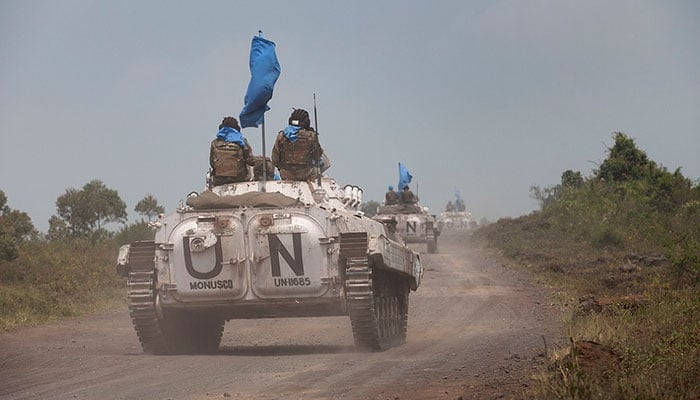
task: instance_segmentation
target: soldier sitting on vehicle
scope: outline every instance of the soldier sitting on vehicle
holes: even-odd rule
[[[456,200],[456,210],[460,212],[466,211],[466,207],[463,200],[461,198]]]
[[[384,204],[387,205],[393,205],[398,203],[399,198],[397,194],[393,189],[393,186],[389,185],[388,190],[385,195],[385,200]]]
[[[449,200],[445,208],[446,213],[447,212],[453,212],[454,210],[454,206],[452,202],[450,201]]]
[[[408,185],[405,185],[403,189],[400,199],[403,204],[413,204],[417,202],[417,198],[416,197],[411,190],[410,190]]]
[[[272,163],[279,169],[281,178],[285,180],[312,180],[316,178],[319,172],[319,165],[323,152],[319,142],[317,133],[310,126],[310,121],[308,112],[302,109],[295,109],[289,118],[288,125],[284,130],[279,132],[272,151]]]
[[[212,183],[214,186],[237,182],[241,182],[249,180],[248,159],[252,157],[252,150],[246,139],[242,136],[238,122],[234,117],[225,117],[219,127],[219,131],[210,146],[210,160]]]

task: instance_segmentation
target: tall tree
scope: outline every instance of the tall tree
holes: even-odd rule
[[[565,188],[578,188],[582,186],[584,182],[581,172],[577,171],[567,170],[562,173],[561,179],[561,186]]]
[[[17,257],[18,253],[18,246],[25,241],[36,237],[38,233],[35,229],[28,214],[18,210],[14,210],[7,206],[7,197],[4,192],[0,189],[0,261],[10,261]]]
[[[615,142],[613,146],[608,149],[608,158],[604,160],[596,174],[596,178],[608,181],[627,181],[640,179],[649,175],[649,173],[657,169],[656,164],[650,160],[645,152],[637,147],[633,139],[621,132],[614,132],[614,138]]]
[[[9,207],[7,205],[7,197],[4,192],[5,191],[0,190],[0,214],[5,213],[3,212],[9,211]]]
[[[92,180],[83,186],[82,191],[71,188],[67,189],[65,193],[57,198],[56,203],[58,217],[64,221],[73,236],[93,237],[102,231],[105,224],[112,222],[125,223],[127,218],[126,205],[115,190],[107,188],[101,180]]]
[[[157,198],[153,195],[149,193],[142,199],[137,203],[134,209],[137,213],[147,217],[149,222],[156,216],[160,213],[164,213],[164,207],[158,204]]]

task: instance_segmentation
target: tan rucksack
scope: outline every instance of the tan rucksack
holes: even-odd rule
[[[285,139],[281,140],[282,165],[289,166],[311,166],[313,161],[312,158],[312,153],[316,138],[315,139],[316,134],[312,132],[300,132],[298,139],[294,144]]]
[[[214,163],[213,167],[214,171],[214,175],[225,177],[245,177],[248,172],[243,148],[236,143],[221,141],[216,141],[213,145],[213,149]]]

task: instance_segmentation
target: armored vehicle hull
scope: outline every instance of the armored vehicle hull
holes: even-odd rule
[[[390,221],[394,221],[396,233],[406,243],[426,243],[428,253],[436,253],[440,231],[437,226],[435,216],[428,214],[427,210],[418,204],[397,204],[399,205],[380,206],[377,214],[374,219],[386,224]]]
[[[437,221],[439,229],[460,230],[466,230],[472,228],[475,222],[472,218],[470,213],[466,211],[453,211],[449,212],[447,211],[442,213],[438,216]]]
[[[386,230],[385,226],[358,213],[360,192],[351,186],[341,190],[332,179],[324,178],[320,183],[280,181],[262,183],[248,182],[219,186],[191,198],[174,213],[158,218],[155,241],[136,242],[121,248],[117,269],[127,278],[129,306],[134,327],[144,350],[149,353],[161,354],[210,352],[218,349],[225,321],[232,319],[338,316],[346,315],[350,317],[355,342],[358,346],[378,350],[403,342],[406,336],[409,291],[418,289],[423,271],[419,256]]]

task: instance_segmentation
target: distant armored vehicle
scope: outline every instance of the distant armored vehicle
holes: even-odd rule
[[[325,177],[317,182],[280,181],[235,183],[215,187],[198,195],[194,193],[173,213],[160,217],[154,224],[157,229],[154,241],[135,242],[120,248],[117,269],[127,279],[129,308],[132,321],[144,351],[155,354],[200,353],[214,352],[219,348],[225,320],[236,319],[296,317],[349,316],[356,346],[378,350],[404,342],[406,337],[409,291],[418,289],[423,272],[420,256],[410,249],[383,224],[363,216],[357,209],[361,202],[361,189],[351,186],[339,187],[333,179]]]
[[[472,218],[471,213],[467,211],[444,211],[437,218],[438,226],[440,230],[466,230],[474,227],[476,223]]]
[[[436,223],[436,219],[434,215],[429,214],[427,208],[422,206],[419,203],[407,204],[400,203],[392,205],[384,205],[379,207],[374,219],[381,222],[386,223],[394,222],[396,233],[402,238],[405,243],[426,243],[428,253],[436,253],[438,246],[438,239],[440,232]]]

